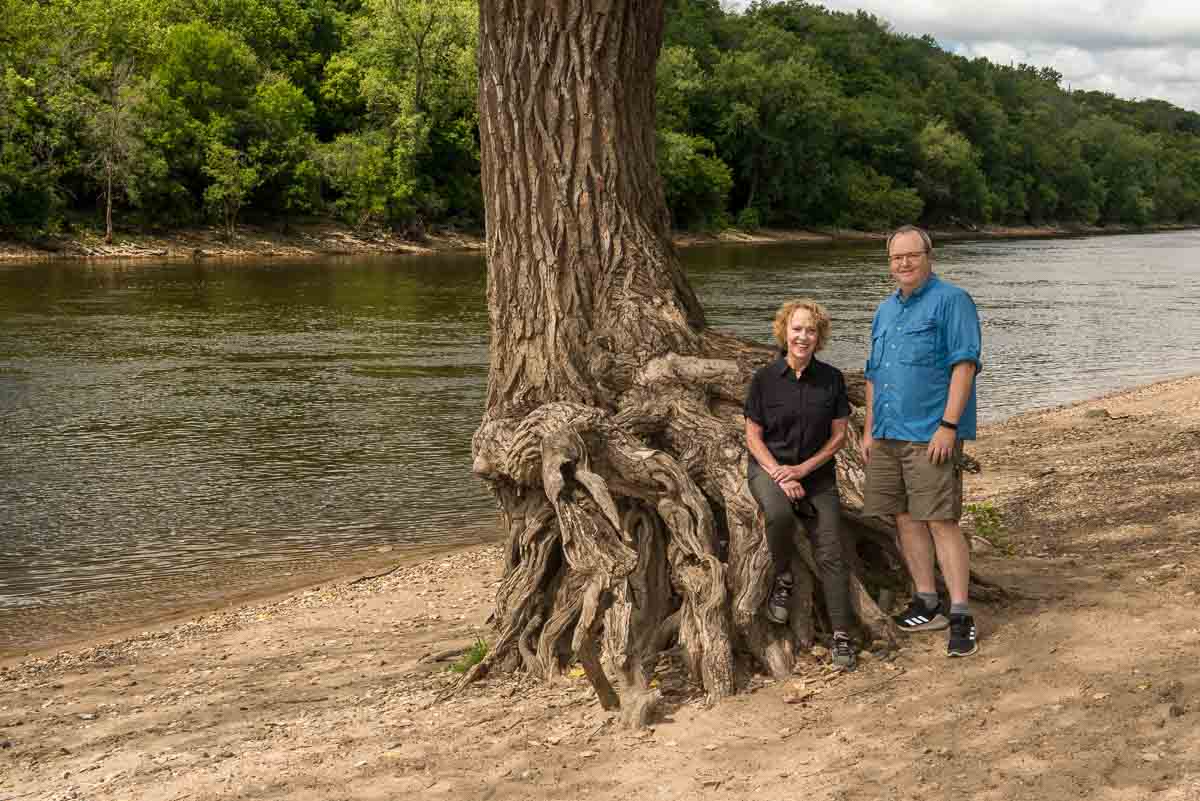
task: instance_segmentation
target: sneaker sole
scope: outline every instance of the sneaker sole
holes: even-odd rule
[[[976,654],[979,649],[977,644],[974,644],[971,650],[963,652],[959,651],[948,651],[947,656],[950,658],[958,658],[970,656]]]
[[[924,624],[907,625],[901,622],[893,621],[902,632],[911,633],[930,631],[938,631],[943,630],[949,627],[949,620],[944,616],[940,614]]]

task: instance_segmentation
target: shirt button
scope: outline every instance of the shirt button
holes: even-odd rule
[[[890,367],[890,363],[885,363],[885,367]]]

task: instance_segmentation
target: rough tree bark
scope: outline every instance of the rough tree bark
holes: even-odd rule
[[[464,677],[461,687],[496,669],[521,669],[550,679],[578,660],[606,710],[619,707],[629,725],[645,724],[658,698],[650,681],[659,652],[677,641],[689,670],[712,701],[736,692],[740,653],[776,676],[790,673],[798,650],[811,645],[820,621],[819,586],[811,555],[802,543],[792,627],[770,625],[762,613],[771,570],[760,513],[747,488],[740,405],[752,371],[774,356],[771,350],[712,331],[673,251],[655,154],[655,69],[663,28],[663,0],[580,0],[552,3],[523,0],[481,1],[479,92],[483,187],[486,202],[490,363],[486,412],[474,439],[474,472],[492,486],[509,541],[495,610],[496,640],[487,657]],[[849,515],[850,528],[875,546],[864,550],[874,566],[855,562],[852,597],[866,636],[890,640],[893,632],[861,582],[865,571],[901,570],[886,526]],[[840,469],[850,510],[861,500],[862,470],[848,449]]]

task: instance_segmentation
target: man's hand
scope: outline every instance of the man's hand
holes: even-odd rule
[[[869,463],[875,440],[869,431],[865,430],[861,439],[860,446],[860,451],[864,464]]]
[[[956,431],[940,426],[928,444],[927,455],[932,464],[939,465],[952,458],[956,442]]]
[[[781,483],[789,478],[789,466],[777,464],[775,466],[767,470],[768,474],[778,483]]]
[[[806,493],[800,481],[788,479],[784,481],[780,482],[780,487],[788,498],[792,500],[796,500],[804,497]]]

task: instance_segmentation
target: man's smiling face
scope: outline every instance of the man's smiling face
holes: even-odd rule
[[[906,296],[919,287],[931,276],[932,268],[930,254],[925,248],[923,240],[917,232],[910,231],[894,236],[889,249],[890,274]]]

